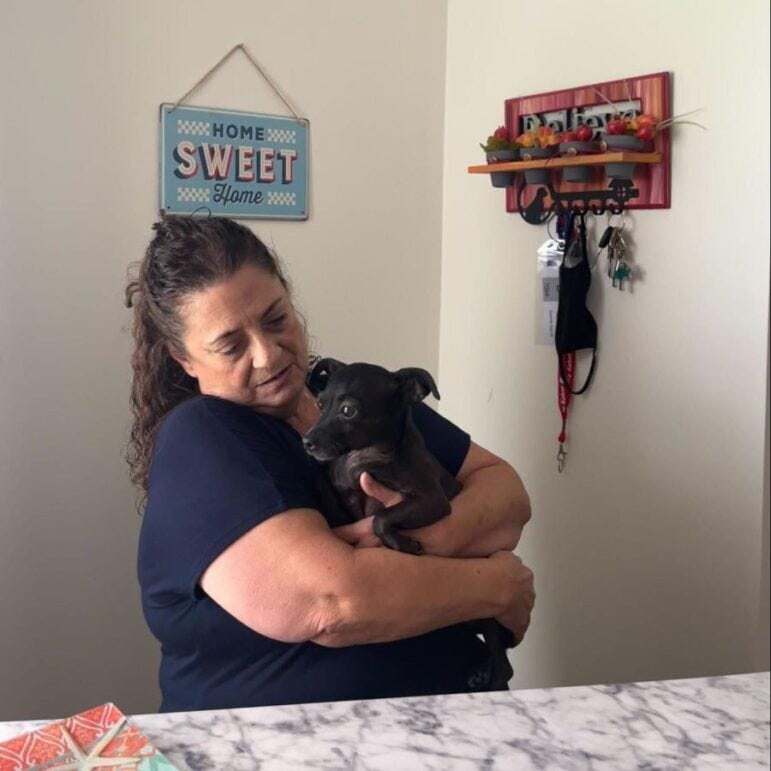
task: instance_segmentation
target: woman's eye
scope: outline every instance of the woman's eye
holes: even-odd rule
[[[220,351],[220,354],[229,357],[233,357],[239,352],[240,344],[236,344],[226,349]],[[280,327],[287,318],[287,314],[282,314],[282,315],[266,322],[268,326],[275,327]]]
[[[341,407],[341,411],[344,416],[350,418],[356,415],[356,409],[348,405],[344,405]]]

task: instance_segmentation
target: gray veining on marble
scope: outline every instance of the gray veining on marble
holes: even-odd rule
[[[769,672],[748,675],[477,694],[469,694],[135,716],[131,718],[164,754],[183,771],[286,771],[297,769],[354,769],[358,771],[467,770],[489,769],[563,771],[570,769],[769,769]],[[37,722],[0,724],[0,741],[41,724]]]

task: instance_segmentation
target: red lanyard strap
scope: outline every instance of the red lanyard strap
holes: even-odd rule
[[[569,406],[572,400],[576,358],[575,351],[558,356],[558,405],[562,420],[562,427],[558,437],[559,447],[557,459],[558,463],[558,471],[562,473],[567,455],[564,445],[566,440],[566,428]]]

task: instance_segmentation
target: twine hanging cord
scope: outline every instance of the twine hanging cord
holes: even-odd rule
[[[169,112],[172,112],[194,92],[231,56],[238,50],[241,50],[263,78],[292,114],[296,120],[301,121],[305,120],[298,115],[278,88],[246,48],[243,43],[235,46],[213,66],[170,108]]]

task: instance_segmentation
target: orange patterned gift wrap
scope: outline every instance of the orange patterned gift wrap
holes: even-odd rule
[[[117,771],[178,771],[122,713],[114,704],[108,703],[0,743],[0,771],[76,771],[89,769],[108,768]]]

